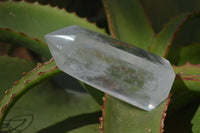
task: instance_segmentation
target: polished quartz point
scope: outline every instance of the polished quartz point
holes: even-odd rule
[[[175,77],[175,75],[171,65],[167,60],[144,50],[116,39],[110,37],[78,26],[72,26],[52,32],[46,35],[45,38],[56,63],[61,70],[75,78],[93,87],[135,106],[145,110],[149,111],[153,109],[167,98]]]

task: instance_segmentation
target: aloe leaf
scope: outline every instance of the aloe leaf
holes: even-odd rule
[[[176,75],[176,80],[181,80],[188,89],[188,90],[198,92],[200,92],[200,64],[194,65],[193,65],[188,62],[189,63],[184,64],[186,65],[175,67],[175,66],[173,67],[175,72],[177,76]]]
[[[46,43],[44,41],[44,35],[57,29],[73,25],[80,25],[87,28],[103,33],[105,33],[104,29],[100,29],[94,24],[90,23],[85,19],[80,18],[74,14],[66,12],[64,9],[62,10],[55,7],[54,8],[47,5],[45,6],[40,5],[36,3],[34,4],[28,3],[23,1],[17,2],[11,1],[7,1],[5,2],[1,2],[0,5],[0,16],[3,21],[0,21],[0,40],[3,41],[9,42],[13,44],[17,43],[18,45],[22,45],[28,48],[49,58],[51,57],[50,53],[47,46],[42,44]]]
[[[200,125],[199,127],[200,123],[200,118],[199,120],[200,116],[200,106],[199,106],[196,112],[195,113],[195,114],[191,122],[193,126],[192,125],[192,129],[193,133],[199,133],[200,131]]]
[[[5,92],[5,96],[3,98],[0,103],[0,112],[1,110],[0,119],[0,126],[1,124],[9,110],[20,97],[27,91],[35,85],[44,80],[51,77],[52,76],[60,73],[61,72],[57,67],[54,61],[53,60],[49,60],[51,61],[47,62],[43,65],[39,63],[36,68],[31,71],[27,73],[24,73],[22,78],[21,79],[21,80],[15,82],[13,88],[10,89]]]
[[[199,98],[200,96],[200,74],[199,76],[200,70],[200,65],[193,65],[188,62],[184,65],[180,66],[173,66],[174,70],[176,74],[176,79],[173,86],[172,91],[172,95],[173,93],[171,100],[172,98],[170,105],[169,103],[168,115],[170,115],[182,108],[191,102]]]
[[[189,14],[191,13],[187,13],[179,15],[173,19],[166,25],[165,26],[157,36],[155,43],[150,47],[150,51],[160,56],[167,57],[167,55],[171,46],[173,39],[174,41],[175,35],[176,35],[178,31],[185,22],[193,18],[198,17],[199,17],[200,13],[195,13]]]
[[[163,28],[163,24],[166,24],[170,19],[175,17],[178,13],[179,14],[190,12],[199,11],[200,7],[199,1],[197,0],[191,0],[190,2],[186,1],[178,0],[166,0],[168,1],[153,0],[149,1],[145,0],[141,0],[141,2],[148,16],[152,22],[152,24],[157,34]],[[196,26],[193,28],[197,28]],[[183,38],[182,38],[183,40],[185,39]]]
[[[107,13],[107,17],[110,31],[112,35],[112,36],[134,45],[147,50],[149,45],[151,45],[155,39],[154,32],[140,4],[138,0],[128,0],[124,1],[118,0],[102,0],[105,9]]]
[[[10,58],[6,56],[0,56],[0,71],[1,69],[0,78],[0,86],[1,84],[0,91],[0,101],[4,95],[4,94],[6,90],[7,89],[12,87],[14,82],[19,79],[21,78],[22,74],[24,71],[28,71],[34,68],[35,64],[29,61],[24,60],[17,58]],[[15,73],[12,72],[14,71]]]
[[[159,133],[163,131],[165,115],[165,111],[167,110],[168,102],[169,104],[169,99],[164,102],[152,111],[148,112],[143,110],[141,110],[131,105],[125,103],[110,96],[106,98],[104,110],[103,129],[103,133],[108,133],[115,132],[113,133],[129,132],[144,133],[146,132]]]
[[[186,19],[187,18],[187,14],[181,14],[183,15],[179,15],[172,20],[166,25],[165,26],[157,36],[157,38],[154,44],[151,46],[150,51],[160,56],[166,57],[166,55],[174,38],[174,36],[175,34]]]
[[[36,39],[34,39],[25,35],[24,33],[18,33],[13,31],[9,29],[0,28],[0,41],[10,43],[8,44],[20,45],[25,47],[31,50],[36,52],[41,55],[47,58],[48,59],[52,58],[51,57],[51,55],[47,45],[40,41]]]
[[[99,105],[86,93],[81,93],[73,91],[67,91],[56,86],[53,82],[49,80],[42,83],[36,86],[27,93],[20,98],[13,107],[8,114],[1,128],[0,127],[0,132],[22,132],[31,133],[36,132],[41,133],[45,131],[50,133],[51,132],[64,132],[75,133],[77,132],[86,133],[90,132],[95,133],[99,132],[99,122],[98,117],[102,114],[99,110]],[[32,62],[16,58],[4,57],[0,57],[0,64],[1,70],[5,72],[6,75],[1,75],[4,73],[0,73],[1,83],[5,82],[1,89],[10,87],[11,83],[23,74],[21,73],[35,66]]]
[[[39,53],[49,58],[50,57],[50,53],[48,53],[48,47],[43,45],[44,41],[44,35],[55,30],[72,25],[78,25],[94,30],[98,32],[105,33],[104,29],[100,29],[94,24],[90,23],[85,19],[80,18],[74,14],[69,13],[64,10],[59,9],[55,7],[54,8],[49,6],[49,5],[44,6],[40,5],[37,3],[33,4],[22,1],[18,2],[11,1],[7,1],[5,2],[1,2],[0,5],[0,17],[1,17],[3,21],[0,21],[0,27],[2,29],[7,29],[0,32],[0,40],[2,40],[6,42],[10,42],[15,44],[19,44],[24,46],[32,50],[37,53]],[[97,96],[102,96],[103,93],[93,88],[85,86],[88,91],[89,92],[93,92],[91,91],[96,90],[95,93],[99,95]],[[94,97],[98,103],[102,103],[102,102],[98,100],[103,98],[101,97],[95,97],[98,95],[96,95],[92,97]],[[11,29],[13,30],[8,30]],[[38,39],[33,39],[36,38]]]
[[[71,131],[67,132],[70,133],[99,133],[99,124],[89,124],[91,125],[84,126],[77,129],[75,129]]]
[[[89,23],[86,19],[79,18],[76,14],[69,13],[64,10],[59,9],[55,7],[54,8],[47,5],[43,6],[37,3],[33,4],[22,1],[18,2],[11,1],[7,1],[5,2],[0,2],[0,18],[4,21],[0,21],[0,27],[3,28],[8,28],[13,30],[17,32],[21,32],[33,38],[36,38],[44,42],[44,35],[48,33],[56,30],[61,28],[73,25],[79,25],[102,33],[106,32],[102,29],[100,29],[94,24]]]
[[[85,87],[87,91],[89,93],[99,105],[103,105],[103,101],[102,98],[104,97],[104,93],[101,91],[100,91],[93,87],[83,83],[84,82],[80,82],[80,83],[84,89]]]
[[[167,57],[170,61],[173,64],[179,66],[179,65],[183,65],[189,61],[192,64],[196,64],[200,63],[200,59],[199,55],[200,51],[200,44],[198,43],[194,43],[192,44],[187,46],[183,46],[176,50],[170,51],[168,57]]]

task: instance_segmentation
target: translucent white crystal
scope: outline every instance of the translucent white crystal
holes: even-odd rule
[[[175,77],[174,72],[170,64],[167,60],[163,58],[129,44],[125,43],[121,41],[87,29],[77,26],[72,26],[66,28],[55,31],[46,35],[45,38],[56,63],[61,70],[79,80],[126,102],[148,111],[154,108],[167,98]]]

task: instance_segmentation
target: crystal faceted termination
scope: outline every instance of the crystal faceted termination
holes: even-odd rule
[[[56,63],[61,70],[77,79],[94,87],[109,94],[126,102],[148,111],[152,110],[154,108],[167,98],[175,77],[174,72],[170,64],[167,60],[163,58],[141,49],[129,44],[125,43],[121,41],[99,33],[77,26],[72,26],[52,32],[46,35],[45,38]]]

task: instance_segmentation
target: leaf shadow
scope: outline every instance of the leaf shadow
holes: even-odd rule
[[[171,100],[173,101],[171,103],[170,101],[169,107],[165,121],[164,133],[180,133],[178,132],[185,133],[193,133],[192,130],[192,126],[191,121],[193,118],[196,112],[196,111],[200,105],[200,94],[196,92],[193,92],[187,89],[187,87],[184,83],[181,78],[177,76],[177,79],[180,79],[178,80],[176,80],[173,86],[173,90],[172,91],[173,95]]]
[[[191,121],[192,120],[197,110],[200,105],[200,100],[198,100],[198,102],[193,103],[185,107],[179,111],[175,113],[168,119],[166,119],[166,122],[169,124],[166,124],[165,131],[164,133],[179,133],[177,132],[186,133],[193,133],[192,128],[193,124],[192,126]]]
[[[64,120],[54,124],[39,131],[36,133],[54,133],[58,132],[61,133],[65,133],[67,132],[81,127],[84,126],[92,124],[95,124],[99,123],[99,119],[97,118],[101,117],[102,113],[101,111],[96,111],[98,112],[95,112],[83,114],[78,115],[70,117]]]

